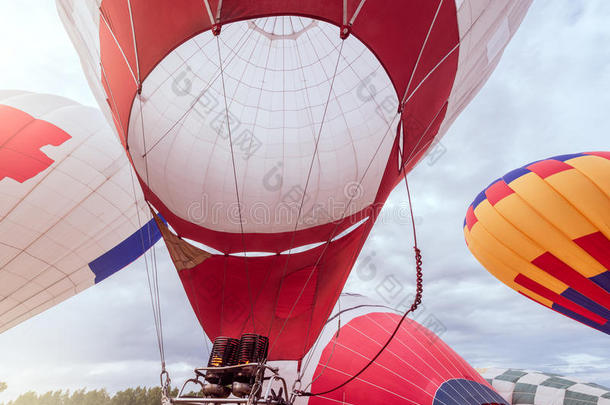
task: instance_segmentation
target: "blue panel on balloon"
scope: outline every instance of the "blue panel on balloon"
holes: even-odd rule
[[[95,275],[95,283],[98,283],[125,267],[137,259],[149,249],[161,238],[161,234],[153,218],[141,228],[119,244],[93,261],[89,263],[89,267]]]
[[[510,405],[499,394],[488,387],[480,383],[464,379],[452,379],[442,384],[438,389],[434,398],[433,405],[478,405],[489,404]]]
[[[581,153],[577,153],[573,154],[568,154],[556,156],[551,158],[551,159],[561,161],[563,162],[567,160],[583,156],[587,156],[585,154]]]
[[[504,180],[506,184],[510,184],[513,181],[531,172],[530,170],[524,167],[513,170],[501,178]]]
[[[601,325],[587,318],[564,307],[554,302],[552,309],[562,314],[582,323],[596,329],[601,331],[607,334],[610,334],[610,322],[606,322],[605,324]]]
[[[610,320],[610,311],[601,305],[582,294],[570,287],[564,291],[561,295],[569,300],[586,309],[605,319]]]

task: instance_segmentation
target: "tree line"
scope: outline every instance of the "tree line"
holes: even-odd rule
[[[71,392],[69,391],[52,391],[42,394],[38,394],[34,392],[28,392],[13,400],[2,405],[159,405],[161,397],[161,389],[158,387],[151,388],[143,387],[138,387],[116,392],[114,395],[110,395],[105,389],[95,390],[88,390],[84,389]],[[6,384],[0,382],[0,393],[6,388]],[[177,388],[172,391],[173,396],[177,396]]]

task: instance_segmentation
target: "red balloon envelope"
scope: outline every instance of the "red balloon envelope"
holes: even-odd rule
[[[353,381],[333,392],[311,397],[307,403],[311,405],[342,404],[380,404],[459,405],[508,404],[485,380],[479,373],[429,329],[410,319],[406,319],[395,337],[372,365]],[[306,355],[302,366],[305,371],[301,380],[301,389],[315,393],[322,393],[338,386],[361,370],[388,340],[400,320],[401,316],[384,307],[377,305],[362,305],[362,299],[350,302],[351,298],[342,298],[341,327],[337,331],[338,316],[334,316],[325,329],[318,343],[311,352]],[[429,324],[431,328],[439,331],[438,325]]]
[[[495,1],[482,6],[479,1],[327,0],[180,0],[57,0],[61,16],[77,48],[92,87],[102,107],[111,118],[137,172],[146,199],[172,226],[165,231],[172,256],[197,316],[209,337],[255,332],[271,337],[270,359],[300,359],[311,347],[334,305],[361,248],[391,190],[448,128],[489,76],[527,10],[531,0]],[[205,245],[199,250],[185,240]]]

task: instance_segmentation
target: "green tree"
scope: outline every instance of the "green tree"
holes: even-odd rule
[[[78,390],[72,393],[61,405],[102,405],[110,404],[111,398],[107,391],[105,389],[99,390],[86,391],[85,389],[81,389],[83,390]],[[48,405],[46,404],[40,404],[43,405]]]
[[[62,405],[69,395],[69,392],[57,391],[51,391],[39,396],[36,403],[38,405]]]
[[[149,388],[145,387],[136,387],[117,392],[117,393],[111,397],[105,389],[88,391],[85,389],[77,390],[71,393],[70,391],[51,391],[40,395],[34,392],[28,392],[21,395],[16,399],[7,403],[6,405],[159,405],[161,397],[161,389],[158,387]],[[176,388],[170,394],[175,397],[178,393]],[[194,392],[188,395],[196,395]]]
[[[7,405],[31,405],[35,404],[37,405],[40,403],[38,402],[39,398],[38,396],[35,392],[31,391],[21,395],[14,401],[10,401]]]

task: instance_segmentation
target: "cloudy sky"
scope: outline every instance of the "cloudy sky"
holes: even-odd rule
[[[463,240],[462,223],[465,211],[476,194],[492,180],[525,163],[559,154],[592,150],[608,150],[610,141],[609,107],[610,103],[610,3],[605,0],[540,0],[535,2],[491,80],[448,132],[437,151],[441,158],[424,160],[410,177],[425,264],[425,296],[420,318],[434,317],[441,324],[443,339],[473,365],[524,368],[551,371],[610,386],[610,347],[607,336],[556,314],[521,297],[487,273],[470,254]],[[0,381],[6,381],[10,388],[0,396],[0,401],[7,400],[24,391],[105,387],[112,391],[136,385],[154,385],[158,382],[159,360],[143,263],[137,262],[124,271],[60,305],[0,335]],[[0,0],[0,89],[18,89],[62,95],[90,105],[95,105],[72,46],[60,23],[52,0]],[[412,292],[411,241],[404,211],[405,192],[400,186],[394,193],[366,245],[346,288],[395,305]],[[177,380],[207,359],[204,337],[163,247],[159,247],[165,344],[170,371]],[[397,296],[380,295],[380,285],[392,279],[404,288]]]

